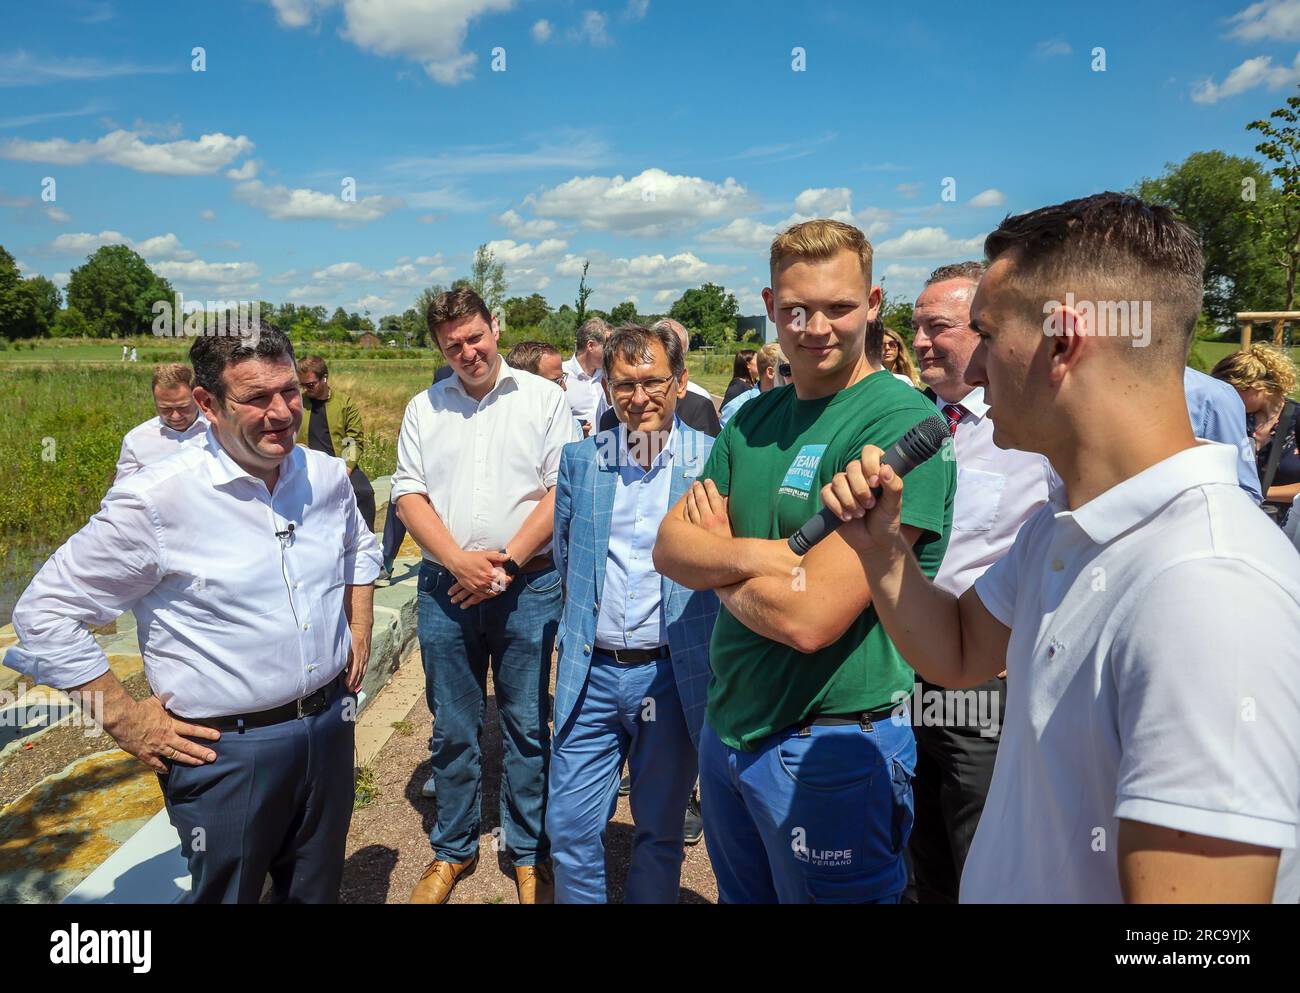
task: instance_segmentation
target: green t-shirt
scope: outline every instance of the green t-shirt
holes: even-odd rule
[[[770,391],[742,406],[716,440],[700,479],[712,478],[721,494],[730,496],[729,516],[735,537],[786,539],[823,507],[819,490],[870,444],[887,450],[906,430],[937,410],[918,392],[882,369],[833,396],[801,402],[792,385]],[[713,674],[708,693],[707,719],[720,738],[732,747],[752,751],[760,740],[799,722],[811,714],[841,714],[875,710],[893,705],[895,692],[912,692],[914,675],[868,606],[833,645],[808,655],[749,630],[724,607],[720,610],[710,645]],[[956,482],[954,461],[937,456],[912,470],[906,477],[901,520],[923,531],[913,549],[924,573],[932,578],[940,566],[950,532]]]

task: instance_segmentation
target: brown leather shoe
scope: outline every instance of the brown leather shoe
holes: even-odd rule
[[[472,874],[477,866],[478,858],[477,854],[468,861],[461,863],[452,863],[435,858],[429,865],[412,891],[409,901],[412,904],[445,904],[459,880]]]
[[[514,868],[519,904],[554,904],[554,888],[553,877],[548,865],[542,864],[535,866],[519,866]]]

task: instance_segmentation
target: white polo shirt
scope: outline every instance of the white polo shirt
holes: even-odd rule
[[[966,409],[952,438],[958,473],[951,534],[935,584],[960,597],[990,565],[1006,554],[1024,523],[1047,501],[1050,487],[1060,483],[1045,456],[1000,448],[993,443],[994,426],[987,413],[983,387],[975,388],[959,404]],[[936,406],[942,411],[947,402],[936,396]]]
[[[603,387],[604,376],[603,369],[598,367],[592,375],[585,373],[575,354],[562,365],[566,374],[565,391],[572,414],[579,421],[588,421],[594,431],[598,423],[599,409],[604,392]]]
[[[1204,441],[1131,477],[1071,513],[1061,490],[1025,524],[1010,552],[975,582],[976,593],[993,616],[1009,627],[1007,712],[988,798],[962,875],[962,902],[1121,902],[1117,862],[1119,818],[1278,849],[1294,847],[1300,794],[1300,558],[1278,529],[1238,488],[1235,447]]]
[[[190,443],[202,443],[209,426],[201,411],[191,426],[181,433],[171,428],[157,415],[127,432],[122,441],[114,481],[116,485],[146,466],[165,458]]]
[[[467,550],[503,549],[557,480],[562,446],[582,439],[563,391],[547,379],[510,367],[501,359],[496,383],[480,402],[467,395],[458,375],[447,378],[412,398],[406,408],[398,440],[397,467],[392,478],[391,500],[410,493],[425,494],[457,545]],[[426,549],[424,558],[436,561]]]

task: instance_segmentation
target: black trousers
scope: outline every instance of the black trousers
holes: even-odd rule
[[[366,474],[357,466],[349,475],[349,479],[355,494],[358,508],[369,529],[373,533],[376,513],[376,497],[371,482]]]
[[[915,811],[909,849],[914,897],[917,903],[956,903],[961,874],[989,791],[1005,707],[1005,679],[996,678],[967,691],[950,691],[922,682],[922,699],[912,698],[918,759],[913,787]],[[942,727],[927,722],[927,715],[936,713],[934,694],[945,694]],[[953,693],[966,694],[959,703]]]
[[[168,775],[159,777],[169,818],[178,832],[191,875],[191,890],[186,903],[258,903],[267,875],[271,877],[273,902],[327,904],[337,903],[354,797],[353,769],[356,697],[339,686],[328,708],[315,715],[245,732],[226,732],[212,746],[217,761],[196,767],[173,763]]]

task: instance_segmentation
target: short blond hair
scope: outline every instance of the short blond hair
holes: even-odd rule
[[[1228,355],[1215,365],[1211,374],[1214,378],[1222,380],[1239,390],[1260,389],[1274,401],[1283,399],[1294,390],[1297,378],[1296,366],[1284,352],[1265,344],[1253,344],[1248,348]]]
[[[188,388],[193,388],[193,373],[190,366],[180,363],[164,363],[155,367],[152,375],[151,390],[159,387],[170,388],[183,385]]]
[[[771,342],[766,344],[759,349],[756,356],[756,361],[760,374],[768,369],[775,369],[786,360],[779,343]]]
[[[873,249],[863,232],[853,225],[830,219],[815,219],[796,224],[780,234],[772,241],[770,252],[770,267],[773,279],[779,266],[788,261],[827,261],[841,251],[849,250],[858,256],[868,291],[872,285],[872,271]]]

